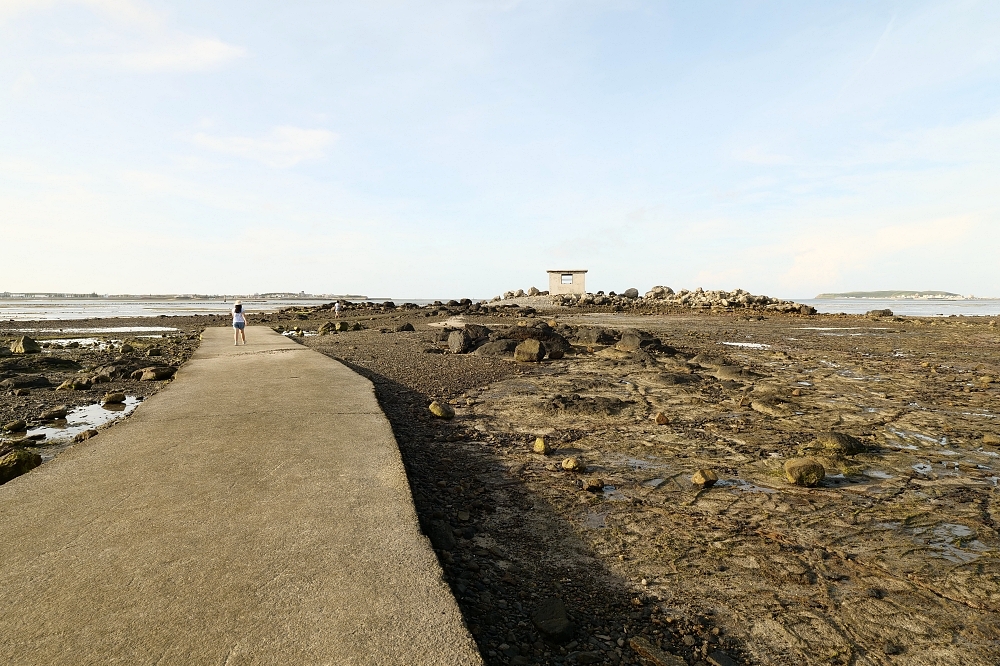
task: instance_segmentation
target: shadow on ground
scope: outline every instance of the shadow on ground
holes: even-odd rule
[[[487,664],[645,664],[630,647],[630,640],[637,637],[676,654],[683,652],[693,656],[677,663],[699,663],[690,646],[672,645],[675,634],[660,629],[666,622],[688,622],[664,616],[651,600],[629,590],[628,584],[606,568],[575,533],[544,501],[528,492],[519,476],[523,466],[508,467],[495,452],[503,447],[524,446],[523,437],[482,436],[471,423],[434,419],[427,410],[430,397],[358,364],[338,359],[374,383],[377,397],[394,430],[406,468],[422,529],[431,539],[466,622]],[[542,634],[532,620],[542,601],[554,598],[563,600],[574,629],[560,640]],[[690,618],[690,622],[708,624],[708,618]]]

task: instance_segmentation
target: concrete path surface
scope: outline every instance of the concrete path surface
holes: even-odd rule
[[[170,383],[123,422],[0,488],[0,664],[167,664],[233,666],[247,664],[482,664],[427,539],[421,535],[397,445],[370,383],[339,363],[259,326],[247,329],[248,346],[233,347],[231,329],[207,329],[201,347]]]

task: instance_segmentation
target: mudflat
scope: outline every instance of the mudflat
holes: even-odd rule
[[[933,664],[1000,663],[1000,563],[998,557],[1000,434],[1000,336],[992,319],[978,318],[917,319],[676,312],[656,314],[555,310],[518,317],[516,309],[486,317],[439,312],[355,316],[368,330],[302,338],[305,344],[342,359],[371,378],[400,442],[425,530],[436,535],[445,571],[487,663],[639,663],[649,644],[690,664]],[[457,338],[441,330],[484,325],[495,339],[518,338],[547,322],[552,330],[535,336],[570,342],[562,358],[519,364],[508,357],[452,352]],[[571,639],[553,642],[531,619],[549,598],[561,598],[576,629]],[[825,476],[816,488],[789,483],[784,464],[802,457],[822,464]],[[426,410],[429,400],[449,403],[457,413],[451,421],[435,418]],[[691,482],[705,468],[719,478],[710,488]],[[298,326],[315,331],[327,315],[320,311]],[[533,451],[538,436],[549,446],[548,456]],[[415,332],[395,332],[403,319],[414,324]],[[566,458],[576,458],[579,472],[564,469]]]
[[[632,307],[480,308],[454,303],[419,308],[376,304],[348,305],[338,318],[329,307],[290,309],[258,319],[369,377],[399,445],[421,527],[430,538],[464,619],[487,664],[662,663],[713,664],[1000,664],[999,468],[1000,462],[1000,335],[993,318],[904,318]],[[814,488],[789,483],[784,465],[803,457],[822,466],[824,476]],[[542,360],[516,363],[513,349],[527,338],[541,341]],[[539,610],[558,615],[561,601],[565,631],[554,634]],[[454,418],[437,418],[427,409],[432,400],[451,407]],[[53,389],[37,388],[27,398],[43,400]],[[534,452],[540,436],[548,453]]]

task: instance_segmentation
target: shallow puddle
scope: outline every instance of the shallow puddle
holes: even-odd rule
[[[715,487],[728,487],[735,491],[739,491],[757,493],[774,494],[779,493],[777,489],[759,486],[740,479],[721,479],[715,483]]]
[[[736,342],[721,342],[718,344],[729,346],[737,347],[742,348],[763,350],[766,349],[770,349],[770,345],[762,343]]]
[[[27,437],[43,435],[45,437],[33,447],[42,455],[43,461],[49,460],[71,443],[75,436],[89,429],[94,429],[125,417],[141,403],[140,399],[134,396],[128,396],[124,404],[108,405],[94,404],[75,408],[68,413],[66,419],[57,421],[47,425],[28,430]]]

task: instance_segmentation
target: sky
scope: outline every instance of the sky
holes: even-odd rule
[[[1000,297],[1000,58],[1000,3],[992,2],[711,2],[605,0],[311,1],[0,0],[0,290],[118,293],[249,293],[282,290],[405,298],[485,298],[513,288],[546,287],[547,269],[588,269],[587,290],[737,288],[784,298],[808,298],[825,291],[934,289]]]

